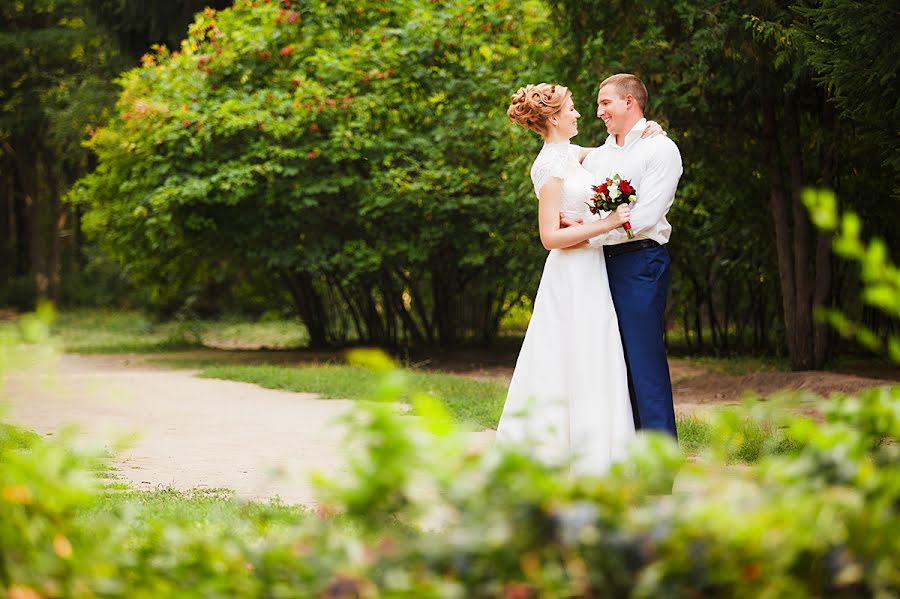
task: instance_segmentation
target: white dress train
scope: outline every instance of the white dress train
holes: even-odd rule
[[[551,250],[547,258],[533,308],[533,312],[517,361],[497,431],[497,445],[520,447],[547,464],[571,464],[572,474],[602,474],[614,462],[623,458],[628,444],[635,434],[627,381],[627,375],[616,314],[609,288],[603,249],[581,248],[569,250]],[[536,193],[553,177],[563,178],[561,210],[576,218],[590,219],[587,203],[592,194],[593,177],[578,161],[580,147],[565,142],[545,145],[535,161],[531,173]]]

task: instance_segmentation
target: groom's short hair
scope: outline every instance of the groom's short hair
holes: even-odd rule
[[[606,78],[600,85],[600,89],[608,85],[615,85],[623,96],[627,95],[631,95],[637,100],[642,112],[645,110],[648,99],[648,93],[645,85],[638,77],[632,74],[625,73],[621,73]]]

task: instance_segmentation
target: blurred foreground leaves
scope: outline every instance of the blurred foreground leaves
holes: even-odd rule
[[[359,402],[351,417],[349,443],[358,448],[346,474],[321,476],[318,515],[275,530],[265,526],[258,511],[228,514],[220,526],[198,529],[160,515],[138,522],[126,505],[95,511],[91,518],[79,517],[106,494],[89,460],[72,452],[63,441],[46,441],[0,426],[0,587],[9,596],[82,597],[463,597],[718,596],[722,597],[893,596],[900,590],[900,577],[894,557],[900,552],[900,527],[896,507],[900,497],[900,388],[880,388],[829,402],[824,423],[793,416],[776,423],[790,442],[786,448],[763,445],[759,461],[751,467],[727,466],[724,460],[741,434],[740,419],[726,413],[715,421],[711,449],[690,463],[668,437],[640,435],[626,460],[601,478],[575,478],[529,459],[525,452],[473,448],[470,437],[456,430],[439,399],[415,396],[418,417],[398,414],[396,400],[406,384],[387,358],[373,353],[357,353],[350,359],[379,368],[384,378],[380,401]]]

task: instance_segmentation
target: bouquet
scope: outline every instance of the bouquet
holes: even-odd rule
[[[623,179],[617,174],[599,185],[591,186],[594,193],[588,205],[591,212],[598,215],[602,212],[613,212],[620,204],[627,204],[636,201],[636,192],[629,179]],[[632,231],[630,222],[626,221],[623,226],[629,239],[633,239],[634,235]]]

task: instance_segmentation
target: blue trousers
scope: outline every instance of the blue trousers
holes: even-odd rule
[[[663,338],[664,328],[664,314],[670,279],[670,259],[665,247],[652,247],[605,258],[611,292],[617,315],[627,366],[630,392],[636,428],[660,430],[677,437],[670,376]]]

